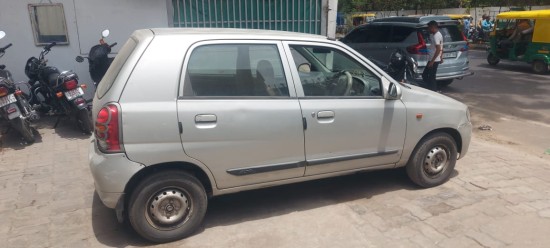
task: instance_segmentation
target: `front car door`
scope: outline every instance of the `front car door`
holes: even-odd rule
[[[212,41],[197,44],[192,47],[185,60],[182,76],[184,83],[181,95],[178,100],[178,117],[181,127],[181,138],[184,150],[187,155],[201,162],[208,167],[214,176],[218,188],[222,189],[304,176],[304,138],[302,118],[299,103],[296,97],[287,62],[281,58],[282,43],[278,41]]]
[[[306,175],[312,175],[377,166],[391,166],[399,160],[402,152],[406,130],[405,105],[399,100],[386,100],[383,96],[384,89],[382,76],[373,70],[367,64],[352,53],[332,44],[303,42],[285,42],[286,53],[292,55],[289,59],[303,116],[308,127],[305,131]]]

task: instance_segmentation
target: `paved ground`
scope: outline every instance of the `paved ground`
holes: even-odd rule
[[[548,247],[550,223],[550,161],[513,150],[509,147],[488,142],[474,137],[468,156],[458,162],[453,178],[442,186],[425,190],[414,188],[402,170],[381,171],[291,185],[224,196],[212,200],[202,229],[195,235],[185,240],[158,246],[163,247],[506,247]],[[153,245],[138,237],[129,227],[116,223],[114,212],[104,207],[94,192],[92,179],[87,164],[88,137],[81,135],[70,121],[62,121],[57,129],[53,130],[53,120],[45,120],[39,128],[41,139],[35,144],[27,146],[18,143],[18,137],[11,131],[1,137],[0,169],[0,239],[3,247],[120,247]]]

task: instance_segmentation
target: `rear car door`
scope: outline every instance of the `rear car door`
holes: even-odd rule
[[[383,96],[384,85],[382,76],[373,70],[352,53],[332,44],[303,42],[285,42],[286,53],[291,55],[290,62],[304,120],[307,125],[305,131],[306,175],[312,175],[378,166],[391,166],[399,160],[403,148],[406,126],[406,110],[404,104],[399,100],[386,100]]]
[[[217,187],[221,189],[304,176],[304,148],[303,125],[299,103],[295,96],[291,78],[288,72],[288,63],[284,63],[281,56],[282,44],[277,41],[211,41],[196,44],[190,49],[184,63],[182,78],[184,82],[183,91],[178,100],[178,117],[180,124],[181,138],[184,150],[187,155],[200,161],[208,167],[214,175]]]

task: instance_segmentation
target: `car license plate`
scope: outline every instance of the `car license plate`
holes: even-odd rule
[[[84,93],[81,87],[78,87],[78,88],[64,92],[64,94],[68,100],[72,100],[84,94]]]
[[[453,58],[457,57],[457,52],[451,52],[447,53],[443,53],[443,58]]]
[[[13,103],[17,101],[14,95],[15,94],[10,94],[10,95],[0,98],[0,107],[3,107],[11,103]]]

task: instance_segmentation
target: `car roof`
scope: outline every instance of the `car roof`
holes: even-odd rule
[[[394,22],[415,23],[421,23],[426,24],[431,21],[433,20],[438,21],[443,21],[450,20],[452,19],[448,16],[444,16],[440,15],[441,16],[405,16],[391,17],[381,18],[373,20],[373,22]]]
[[[416,28],[427,27],[427,23],[434,20],[441,26],[456,25],[459,23],[457,20],[454,20],[447,16],[402,16],[400,17],[391,17],[381,18],[373,20],[370,24],[364,24],[367,25],[396,25],[409,27]]]
[[[319,41],[328,41],[326,36],[294,32],[269,30],[251,29],[216,28],[154,28],[149,30],[151,30],[155,36],[160,35],[184,35],[198,37],[202,37],[206,39],[254,39],[283,40],[296,40]]]

